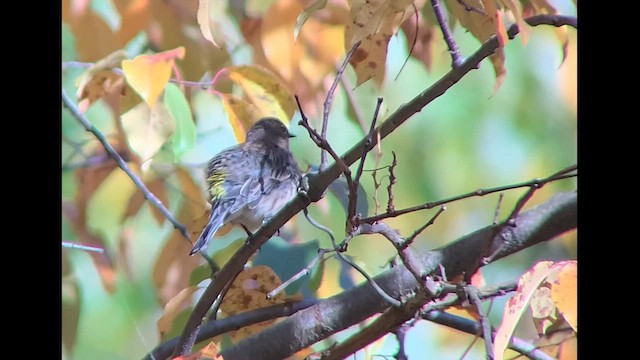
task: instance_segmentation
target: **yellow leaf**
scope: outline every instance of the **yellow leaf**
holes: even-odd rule
[[[261,118],[261,114],[257,107],[251,103],[235,96],[231,94],[221,94],[221,99],[224,107],[229,119],[229,122],[233,130],[238,143],[244,142],[246,133],[255,122]]]
[[[565,319],[573,329],[574,331],[578,332],[577,303],[577,261],[573,260],[574,261],[564,261],[555,265],[558,270],[557,274],[551,283],[551,298]]]
[[[200,27],[200,29],[205,39],[211,42],[214,46],[218,46],[214,39],[211,31],[210,18],[210,4],[213,0],[199,0],[198,4],[197,17],[197,21]]]
[[[127,136],[127,140],[129,145],[134,152],[140,156],[143,162],[152,158],[171,135],[174,131],[175,125],[174,121],[170,113],[162,103],[157,103],[155,107],[151,108],[145,103],[140,103],[126,113],[121,116],[121,120],[124,132]]]
[[[234,66],[226,68],[228,75],[231,80],[241,87],[247,101],[255,106],[261,117],[272,116],[277,118],[287,125],[295,112],[296,106],[292,94],[286,85],[262,67],[256,66]]]
[[[385,75],[387,48],[390,36],[382,33],[377,33],[364,38],[361,43],[352,56],[350,63],[353,66],[357,76],[357,81],[356,85],[357,87],[373,77],[379,87],[381,85]]]
[[[281,0],[276,2],[269,8],[262,21],[261,43],[265,56],[269,63],[287,82],[292,83],[295,76],[298,71],[298,65],[303,54],[303,48],[301,44],[294,41],[294,29],[296,24],[297,14],[301,13],[303,9],[299,0]]]
[[[502,360],[504,356],[504,352],[508,345],[511,337],[522,315],[527,309],[530,300],[538,286],[553,270],[551,261],[540,261],[532,269],[523,274],[519,280],[517,289],[513,296],[508,301],[505,307],[502,322],[497,330],[494,342],[494,352],[495,360]]]
[[[414,6],[414,1],[408,0],[387,1],[385,0],[353,0],[351,3],[351,18],[345,29],[345,46],[349,49],[357,42],[365,39],[371,35],[382,33],[390,36],[403,21],[414,14]],[[415,6],[419,11],[425,1],[417,1]]]
[[[144,100],[153,109],[159,96],[170,78],[173,65],[176,58],[184,59],[185,51],[184,47],[179,47],[175,49],[151,55],[140,55],[132,60],[122,60],[122,66],[126,79],[129,84]]]

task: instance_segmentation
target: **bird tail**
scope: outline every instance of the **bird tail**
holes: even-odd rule
[[[209,220],[189,254],[191,256],[202,249],[207,245],[209,241],[217,231],[223,224],[227,212],[228,206],[218,206],[213,209],[209,218]]]

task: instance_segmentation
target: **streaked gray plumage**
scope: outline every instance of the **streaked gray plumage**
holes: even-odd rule
[[[276,118],[268,117],[257,121],[247,133],[246,141],[222,151],[209,161],[207,179],[210,201],[212,206],[209,220],[192,249],[190,255],[205,248],[210,240],[220,227],[228,223],[240,224],[252,231],[259,228],[263,222],[275,215],[283,206],[295,197],[301,176],[301,172],[295,159],[289,149],[289,140],[291,136],[283,123]]]

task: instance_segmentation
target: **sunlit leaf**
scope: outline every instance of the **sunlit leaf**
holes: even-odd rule
[[[233,66],[227,68],[229,78],[241,88],[248,102],[254,105],[262,117],[268,116],[272,116],[277,118],[287,125],[295,112],[296,107],[293,96],[285,84],[263,68],[256,66]]]
[[[246,134],[250,127],[262,117],[261,113],[255,105],[232,94],[221,94],[220,98],[221,98],[223,105],[228,116],[229,122],[233,130],[235,136],[238,143],[244,142]]]
[[[126,60],[122,61],[122,67],[127,81],[130,85],[145,101],[153,109],[159,96],[170,79],[172,68],[176,59],[182,59],[185,55],[185,51],[184,47],[179,47],[175,49],[151,55],[140,55],[131,60]]]
[[[143,162],[152,158],[173,133],[175,128],[175,122],[167,108],[161,102],[152,108],[145,103],[140,103],[126,113],[121,116],[122,127],[127,137],[128,144],[135,153],[139,155]]]
[[[529,301],[540,284],[553,270],[553,262],[549,261],[540,261],[531,269],[521,276],[518,283],[518,287],[516,291],[508,301],[505,307],[502,322],[497,330],[494,342],[494,354],[496,360],[502,360],[504,356],[504,352],[508,345],[511,337],[519,321],[523,314],[528,308]]]
[[[577,289],[577,261],[564,261],[557,264],[556,265],[558,272],[554,279],[550,279],[551,285],[551,297],[558,309],[562,314],[564,318],[576,332],[578,331],[577,302],[578,298]]]
[[[210,16],[210,7],[212,0],[198,0],[197,20],[201,31],[205,39],[212,43],[213,45],[218,46],[214,39],[211,31]]]
[[[194,146],[196,138],[196,128],[189,104],[183,92],[174,84],[168,83],[165,88],[164,99],[164,103],[175,121],[175,131],[172,138],[172,147],[177,160]]]
[[[345,36],[345,45],[348,51],[356,42],[361,41],[375,34],[385,34],[387,37],[394,33],[396,28],[406,19],[414,14],[414,5],[415,5],[419,11],[423,2],[418,2],[414,4],[414,1],[408,0],[391,1],[379,0],[351,0],[351,17],[350,22],[346,25]]]
[[[296,23],[297,15],[303,11],[302,4],[297,0],[279,0],[270,7],[262,20],[261,31],[261,43],[264,55],[273,69],[288,83],[292,83],[296,77],[298,69],[304,50],[300,43],[294,41],[294,30]]]

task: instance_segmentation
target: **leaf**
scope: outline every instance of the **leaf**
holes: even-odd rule
[[[221,98],[223,105],[228,116],[229,123],[233,129],[237,142],[241,143],[245,141],[246,133],[252,125],[262,117],[260,112],[255,105],[236,96],[231,94],[221,94],[220,98]]]
[[[239,273],[239,274],[230,287],[220,307],[221,311],[228,315],[233,315],[252,310],[284,302],[285,298],[284,294],[281,292],[272,299],[267,301],[266,295],[281,284],[281,280],[270,267],[260,265],[246,269]],[[262,330],[271,324],[276,320],[274,319],[244,327],[236,331],[231,333],[231,338],[236,342]]]
[[[122,76],[113,72],[112,69],[118,66],[123,59],[126,59],[127,55],[124,50],[119,50],[108,55],[104,58],[98,61],[79,76],[76,81],[77,87],[78,108],[81,112],[85,112],[89,106],[110,92],[116,90],[118,81]]]
[[[140,55],[131,60],[122,60],[122,67],[126,79],[129,84],[143,99],[151,108],[153,108],[160,94],[170,79],[172,69],[176,58],[183,59],[185,55],[185,47],[181,47],[151,55]]]
[[[354,44],[365,39],[374,34],[384,34],[390,37],[394,33],[396,28],[406,19],[414,14],[414,5],[412,0],[399,0],[395,1],[377,0],[351,0],[351,18],[345,29],[345,45],[346,49],[350,49]],[[416,4],[416,8],[420,10],[422,4]]]
[[[163,339],[165,334],[171,330],[175,318],[179,313],[190,305],[192,296],[199,288],[196,286],[190,286],[181,290],[178,294],[173,297],[165,304],[163,312],[156,325],[159,334]]]
[[[169,83],[165,86],[164,103],[175,122],[175,131],[172,138],[172,148],[177,160],[194,146],[196,138],[196,128],[190,108],[189,104],[186,99],[184,94],[175,84]]]
[[[144,31],[149,25],[151,21],[150,0],[117,0],[113,2],[121,16],[120,27],[116,33],[119,45],[122,47],[126,46],[128,42],[134,38],[140,31]]]
[[[255,106],[262,117],[269,116],[273,116],[279,119],[287,125],[295,112],[296,106],[292,94],[285,84],[279,80],[265,69],[258,66],[234,66],[226,68],[229,78],[238,85],[240,86],[248,102]]]
[[[518,283],[518,287],[515,293],[508,301],[505,307],[502,322],[497,330],[494,342],[494,355],[496,360],[502,360],[510,339],[521,317],[528,307],[529,301],[540,284],[553,270],[551,261],[541,261],[534,265],[534,267],[521,276]]]
[[[354,0],[351,4],[351,18],[345,29],[345,47],[350,50],[356,42],[361,42],[358,48],[353,55],[350,62],[357,74],[357,80],[356,87],[372,78],[374,78],[379,87],[384,79],[388,41],[402,22],[414,13],[413,1],[404,0],[396,1],[372,0]]]
[[[327,0],[317,0],[308,7],[304,9],[304,11],[298,15],[294,29],[294,40],[296,40],[302,27],[313,13],[325,7],[327,3]]]
[[[173,133],[175,128],[175,123],[168,109],[161,102],[152,108],[145,103],[140,103],[120,117],[123,129],[126,135],[127,141],[132,150],[141,158],[143,162],[152,158]]]
[[[213,0],[199,0],[198,3],[197,17],[197,21],[200,27],[200,31],[201,31],[205,39],[212,43],[214,46],[219,47],[213,38],[211,30],[210,17],[210,5]]]
[[[451,14],[457,18],[462,26],[469,30],[479,41],[483,43],[493,36],[496,35],[499,44],[499,48],[489,58],[493,65],[496,77],[496,82],[494,86],[494,94],[499,89],[504,80],[506,74],[504,46],[508,38],[506,32],[502,17],[502,13],[498,11],[495,0],[467,0],[462,3],[456,0],[447,0],[448,8],[451,10]]]
[[[188,256],[192,244],[184,238],[178,230],[172,232],[171,236],[161,248],[154,265],[152,275],[153,284],[157,289],[159,301],[163,305],[180,291],[191,285],[190,280],[191,273],[201,264],[201,259],[197,256]],[[205,201],[201,189],[193,180],[191,176],[186,170],[179,168],[175,175],[178,179],[179,189],[184,194],[184,199],[175,215],[179,222],[186,225],[190,232],[195,232],[189,224],[195,219],[202,214],[205,208]],[[201,229],[197,229],[198,233],[191,236],[198,236]]]
[[[109,174],[95,191],[89,200],[87,206],[87,224],[89,229],[96,234],[100,234],[107,240],[117,240],[122,230],[122,220],[126,211],[131,198],[138,189],[127,174],[120,169],[116,169]],[[134,171],[138,170],[136,164],[130,164],[130,168]],[[112,249],[117,249],[116,244],[113,243],[106,247]]]
[[[410,52],[411,50],[410,56],[424,63],[428,71],[431,71],[434,43],[438,35],[438,30],[437,26],[427,22],[422,14],[420,14],[416,24],[416,17],[413,16],[404,21],[401,26],[408,43],[411,47]]]
[[[164,179],[160,178],[156,178],[150,181],[145,181],[145,185],[149,191],[155,195],[164,205],[168,207],[169,203],[166,189]],[[142,206],[147,201],[142,191],[136,191],[130,199],[126,210],[123,216],[123,220],[129,217],[135,216]],[[158,224],[162,224],[166,219],[165,215],[158,209],[154,206],[150,206],[151,212]]]
[[[502,3],[509,9],[515,18],[519,29],[519,36],[521,40],[522,45],[525,46],[528,41],[529,36],[531,32],[531,26],[524,20],[522,8],[520,1],[510,0],[498,0]]]
[[[564,318],[575,331],[578,332],[577,303],[578,296],[577,291],[577,261],[574,260],[570,261],[564,261],[559,263],[554,266],[558,271],[557,275],[549,280],[551,283],[551,298]]]
[[[296,42],[293,36],[296,23],[297,17],[303,10],[301,2],[296,0],[279,0],[272,5],[262,19],[260,39],[262,49],[265,57],[271,66],[287,83],[292,84],[298,76],[299,68],[304,50],[300,43]]]

